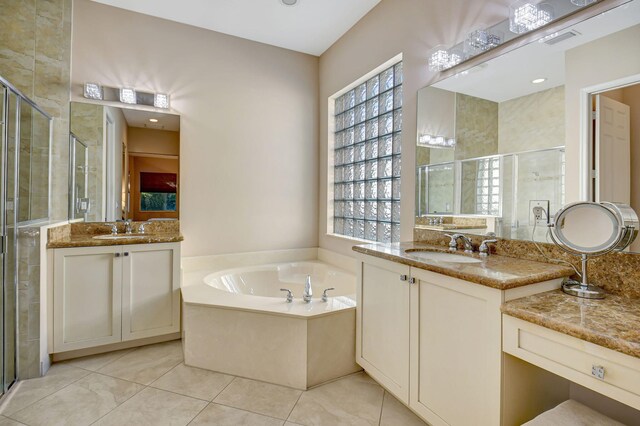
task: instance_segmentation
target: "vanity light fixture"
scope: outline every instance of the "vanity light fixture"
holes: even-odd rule
[[[544,82],[547,81],[547,78],[537,78],[533,80],[530,82],[534,84],[539,84]]]
[[[103,89],[99,84],[95,83],[85,83],[84,86],[83,94],[85,98],[97,100],[103,100]]]
[[[169,96],[168,94],[160,93],[155,93],[154,98],[154,106],[158,108],[169,109]]]
[[[582,7],[586,6],[597,1],[598,0],[571,0],[571,3],[575,5],[575,6]]]
[[[517,34],[525,33],[541,27],[549,23],[553,20],[553,10],[550,5],[543,3],[537,5],[525,0],[519,0],[510,5],[509,27],[510,31]]]
[[[137,102],[137,98],[135,89],[131,88],[120,88],[119,92],[120,102],[130,104],[136,104]]]
[[[437,136],[425,134],[421,134],[418,139],[418,146],[430,148],[455,148],[456,144],[455,138],[446,138],[443,136]]]
[[[479,28],[470,32],[465,39],[464,44],[464,54],[465,58],[471,57],[498,46],[500,45],[503,39],[503,34],[498,31],[491,31],[487,29]]]
[[[442,71],[452,67],[462,62],[462,54],[456,50],[450,50],[440,44],[430,51],[428,58],[428,66],[430,71]]]

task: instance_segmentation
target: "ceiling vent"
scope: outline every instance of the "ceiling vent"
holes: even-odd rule
[[[572,38],[582,34],[575,30],[570,31],[551,38],[545,41],[544,43],[548,45],[555,45],[564,41]]]

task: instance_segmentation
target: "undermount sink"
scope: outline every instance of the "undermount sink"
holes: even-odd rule
[[[452,253],[439,252],[431,251],[410,251],[406,253],[424,260],[439,261],[453,263],[480,263],[483,262],[479,259],[468,256],[460,255]]]
[[[93,237],[93,239],[104,240],[116,240],[129,239],[138,238],[146,236],[148,236],[148,234],[136,233],[132,234],[115,234],[98,235]]]

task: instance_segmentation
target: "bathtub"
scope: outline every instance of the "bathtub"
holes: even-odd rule
[[[302,389],[306,389],[360,370],[355,361],[355,301],[356,278],[353,273],[317,259],[227,268],[220,270],[202,270],[185,273],[183,277],[183,333],[186,365]],[[313,297],[309,304],[301,300],[306,276],[311,276]],[[282,288],[291,289],[295,299],[288,304]],[[336,288],[328,292],[328,301],[321,301],[322,292],[328,288]]]

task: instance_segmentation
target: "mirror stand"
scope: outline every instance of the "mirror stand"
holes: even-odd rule
[[[601,299],[605,298],[606,294],[602,288],[592,285],[588,283],[588,267],[587,263],[589,259],[587,254],[582,253],[581,256],[581,266],[582,264],[581,272],[582,280],[580,281],[568,279],[563,282],[562,287],[563,292],[578,297],[590,299]]]

